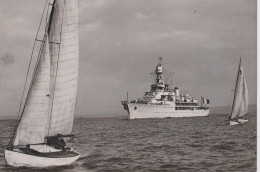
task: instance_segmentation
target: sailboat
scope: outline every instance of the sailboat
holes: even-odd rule
[[[49,10],[46,14],[46,25],[44,29],[43,40],[38,40],[37,35],[35,40],[41,44],[35,67],[29,87],[28,92],[25,97],[18,114],[18,118],[15,130],[8,146],[4,150],[4,156],[7,164],[16,167],[24,166],[29,167],[42,167],[61,166],[71,164],[79,158],[80,154],[71,148],[66,146],[66,141],[74,138],[72,131],[74,119],[74,114],[77,92],[79,54],[78,27],[78,21],[77,0],[47,0],[44,8]]]
[[[248,100],[249,100],[247,83],[246,82],[243,71],[241,63],[241,57],[240,59],[239,66],[237,76],[236,84],[235,88],[233,101],[232,110],[227,119],[225,120],[227,124],[232,125],[236,125],[236,124],[248,122],[248,119],[244,118],[246,117],[244,116],[248,114]]]

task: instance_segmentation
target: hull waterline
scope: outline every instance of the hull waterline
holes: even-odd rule
[[[133,119],[150,118],[173,118],[192,117],[199,117],[208,116],[210,110],[209,109],[205,109],[187,110],[175,110],[175,107],[157,105],[153,105],[133,104],[128,104],[129,114],[129,119]]]
[[[15,167],[31,167],[42,168],[62,166],[68,165],[76,161],[80,156],[80,154],[76,152],[72,152],[74,153],[74,156],[66,157],[48,157],[32,155],[21,152],[5,149],[4,150],[4,154],[7,165],[9,165]]]
[[[238,119],[239,124],[240,123],[245,123],[249,121],[246,119]]]
[[[229,121],[229,125],[231,125],[231,126],[239,124],[238,122],[234,121]]]

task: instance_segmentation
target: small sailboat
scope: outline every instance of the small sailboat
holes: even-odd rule
[[[18,114],[19,116],[14,133],[7,148],[4,149],[4,156],[7,164],[16,167],[24,166],[29,167],[42,167],[61,166],[71,164],[79,158],[80,154],[71,148],[66,146],[66,142],[75,136],[71,134],[73,125],[76,100],[78,76],[79,53],[78,36],[78,23],[77,0],[49,0],[45,3],[49,10],[46,14],[46,23],[42,40],[38,40],[37,35],[35,41],[40,43],[40,49],[33,74],[28,93],[23,102]]]
[[[239,66],[238,70],[236,83],[233,101],[232,110],[225,122],[230,125],[236,125],[236,124],[248,122],[248,119],[244,116],[248,114],[248,100],[249,100],[247,84],[245,79],[241,63],[241,57],[240,59]]]

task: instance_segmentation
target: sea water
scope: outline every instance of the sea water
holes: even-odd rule
[[[89,171],[184,171],[237,171],[256,171],[256,114],[252,114],[248,116],[250,122],[234,126],[224,125],[225,116],[221,115],[211,115],[207,117],[151,119],[147,119],[129,120],[125,117],[117,118],[83,118],[75,120],[73,132],[76,136],[74,142],[72,143],[74,150],[81,153],[81,158],[73,164],[68,166],[55,168],[43,169],[19,168],[14,168],[6,166],[3,154],[3,148],[8,144],[15,122],[14,120],[0,120],[0,144],[1,148],[0,159],[0,171],[62,171],[66,172]]]

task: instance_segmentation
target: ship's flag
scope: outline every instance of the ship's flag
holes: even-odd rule
[[[203,104],[210,104],[210,100],[208,99],[202,98]]]

